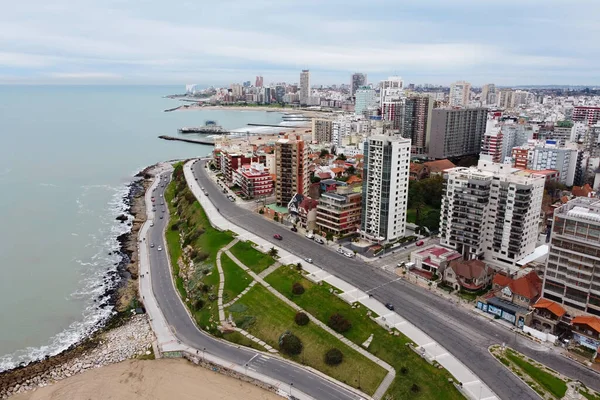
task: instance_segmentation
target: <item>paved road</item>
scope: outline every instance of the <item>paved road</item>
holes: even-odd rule
[[[163,232],[168,220],[168,207],[162,204],[165,189],[169,179],[165,175],[164,179],[156,190],[154,195],[157,210],[154,225],[149,231],[147,240],[154,244],[149,253],[150,265],[152,280],[152,288],[159,305],[168,323],[174,331],[177,338],[186,344],[200,350],[206,349],[206,353],[214,355],[220,358],[242,366],[248,364],[248,368],[285,383],[292,383],[293,387],[316,399],[360,399],[361,397],[318,375],[285,361],[242,347],[235,346],[216,339],[199,330],[189,316],[173,286],[164,243]],[[287,392],[288,387],[281,388]],[[159,251],[159,245],[163,250]]]
[[[274,243],[303,258],[311,257],[314,264],[364,291],[368,291],[383,303],[392,302],[400,315],[425,332],[449,351],[481,378],[503,400],[514,400],[540,399],[537,395],[490,355],[487,350],[490,345],[504,343],[527,355],[572,378],[578,379],[588,386],[600,391],[600,376],[576,363],[547,348],[515,334],[483,317],[478,316],[439,297],[424,289],[405,282],[377,267],[355,259],[348,259],[323,246],[292,232],[280,224],[269,221],[256,214],[240,208],[225,198],[207,174],[204,161],[197,161],[193,168],[195,178],[207,191],[211,199],[225,218],[267,240]],[[275,233],[283,235],[283,241],[277,241],[272,238]]]

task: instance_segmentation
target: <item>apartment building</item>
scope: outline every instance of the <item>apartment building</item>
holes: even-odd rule
[[[461,156],[479,154],[481,149],[483,135],[486,129],[487,113],[487,108],[450,109],[432,109],[429,148],[429,157],[437,159],[442,159]]]
[[[320,143],[332,143],[333,121],[328,119],[322,119],[314,118],[312,121],[312,136],[313,142]]]
[[[450,88],[449,101],[449,106],[456,107],[467,106],[469,102],[471,89],[471,83],[464,81],[458,81],[451,84]]]
[[[405,99],[404,104],[404,116],[403,125],[401,129],[402,136],[411,139],[411,153],[415,155],[427,155],[431,134],[431,122],[434,100],[429,96],[424,96],[410,96]]]
[[[377,109],[378,101],[375,90],[367,86],[363,86],[358,89],[355,94],[355,114],[360,115],[367,112]]]
[[[396,135],[383,134],[369,137],[364,143],[363,180],[363,196],[361,222],[361,235],[370,240],[381,242],[387,242],[404,236],[405,232],[411,141]]]
[[[318,201],[316,223],[321,230],[339,236],[343,236],[348,234],[357,232],[361,224],[362,190],[360,185],[356,187],[350,186],[338,186],[335,192],[328,192],[322,193]]]
[[[367,85],[367,75],[363,73],[353,73],[351,77],[351,96],[354,96],[356,92],[359,88],[364,86]]]
[[[302,70],[300,77],[299,100],[301,105],[306,105],[309,103],[310,91],[310,74],[309,70]]]
[[[488,119],[486,126],[486,130],[483,136],[481,151],[481,156],[487,156],[488,159],[496,163],[500,163],[504,162],[503,153],[503,135],[500,127],[496,120],[492,119]]]
[[[544,276],[543,297],[554,301],[564,306],[573,314],[580,314],[584,312],[600,316],[600,200],[596,198],[578,197],[555,210],[550,243],[550,249]]]
[[[575,122],[582,122],[588,125],[594,125],[600,121],[600,107],[581,106],[577,106],[573,108],[573,113],[572,120]]]
[[[277,204],[286,207],[296,193],[307,195],[309,186],[308,159],[308,147],[306,143],[298,137],[287,137],[278,140],[275,144],[275,169],[276,178],[275,191]]]
[[[456,167],[444,172],[445,188],[442,200],[440,231],[440,243],[461,253],[465,259],[482,259],[499,270],[517,270],[517,262],[534,251],[538,234],[538,229],[545,180],[544,176],[513,168],[509,165],[480,160],[477,167]]]
[[[544,141],[531,141],[525,146],[515,147],[512,151],[513,165],[518,168],[522,168],[536,171],[555,170],[558,172],[558,182],[562,183],[568,186],[573,186],[577,169],[578,159],[578,151],[576,147],[568,147],[560,146],[556,141],[550,140]]]
[[[244,196],[251,199],[259,197],[268,196],[273,193],[273,180],[269,170],[262,164],[254,163],[250,165],[243,165],[233,173],[233,183],[240,187]]]

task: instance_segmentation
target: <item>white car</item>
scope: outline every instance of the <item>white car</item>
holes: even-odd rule
[[[160,251],[162,251],[162,247],[160,246],[158,246],[157,250]]]
[[[325,244],[325,243],[324,239],[320,238],[321,237],[318,237],[314,238],[314,241],[317,243],[321,244]]]
[[[309,232],[308,231],[305,235],[306,238],[310,239],[314,239],[314,234],[313,234]]]
[[[310,258],[306,258],[303,260],[309,263],[311,263],[314,261]]]
[[[153,221],[152,223],[151,221],[150,227],[153,227],[154,225]]]

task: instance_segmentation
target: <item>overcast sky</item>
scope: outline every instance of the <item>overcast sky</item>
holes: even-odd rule
[[[371,83],[390,75],[400,75],[409,83],[447,84],[456,80],[467,80],[476,85],[491,82],[501,85],[558,84],[581,84],[600,85],[600,0],[405,0],[278,0],[184,0],[178,1],[134,0],[0,0],[0,83],[127,83],[227,85],[232,82],[254,81],[256,75],[262,75],[266,84],[279,81],[298,82],[300,69],[310,68],[312,84],[348,83],[353,71],[366,72]]]

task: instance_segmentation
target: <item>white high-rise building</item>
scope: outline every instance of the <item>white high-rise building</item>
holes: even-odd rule
[[[458,81],[451,84],[449,98],[449,106],[467,106],[470,98],[471,84],[465,81]]]
[[[306,105],[309,103],[310,91],[310,74],[309,70],[302,70],[300,77],[300,82],[299,99],[301,105]]]
[[[499,270],[516,270],[518,261],[529,255],[535,250],[539,229],[540,216],[545,180],[545,176],[514,168],[509,164],[501,164],[480,160],[477,167],[458,167],[445,171],[446,188],[442,199],[440,232],[441,244],[460,252],[467,259],[482,259]]]
[[[403,96],[404,89],[403,88],[403,80],[398,76],[393,76],[385,80],[381,81],[380,86],[381,89],[380,94],[380,105],[383,105],[384,102],[396,102],[400,100]]]
[[[405,139],[397,135],[371,135],[364,143],[363,190],[363,198],[361,222],[361,235],[366,239],[383,243],[389,242],[405,235],[411,144],[410,139]]]

